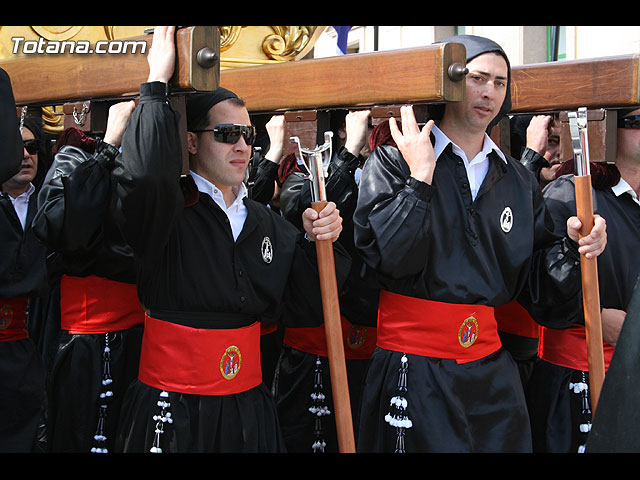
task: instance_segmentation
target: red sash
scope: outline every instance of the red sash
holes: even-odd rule
[[[554,329],[542,327],[540,331],[539,353],[539,357],[548,362],[568,368],[584,371],[588,371],[588,355],[586,341],[586,335],[584,326],[575,325],[567,329]],[[614,346],[612,346],[603,341],[603,345],[605,368],[605,372],[608,368],[614,351]]]
[[[341,315],[341,324],[345,355],[345,359],[369,359],[376,345],[376,329],[373,327],[367,327],[353,324]],[[325,326],[323,325],[318,327],[300,328],[286,328],[283,343],[304,352],[326,357],[328,356]]]
[[[495,315],[499,331],[520,336],[532,338],[538,338],[540,326],[532,319],[527,310],[516,301],[513,301],[509,303],[495,308]]]
[[[28,306],[28,297],[18,297],[20,298],[0,299],[0,341],[12,341],[21,340],[28,337],[28,333],[26,329],[26,321]]]
[[[381,291],[379,304],[377,345],[386,349],[430,357],[454,359],[459,363],[465,363],[485,357],[498,350],[502,346],[497,331],[493,307],[477,305],[451,304],[404,296],[386,291]]]
[[[97,276],[77,277],[64,275],[61,279],[60,287],[61,291],[61,330],[67,330],[72,334],[94,334],[125,330],[144,323],[144,312],[138,300],[136,285],[111,280]]]
[[[260,321],[246,327],[234,329],[203,329],[190,327],[152,318],[146,315],[138,379],[142,382],[158,389],[189,394],[210,395],[228,395],[246,391],[259,385],[262,381],[260,357]]]

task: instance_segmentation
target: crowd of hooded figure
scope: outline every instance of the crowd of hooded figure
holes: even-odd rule
[[[310,207],[315,197],[304,155],[286,152],[284,116],[250,116],[244,101],[226,88],[187,95],[187,139],[179,134],[179,116],[168,101],[175,56],[174,27],[156,27],[149,57],[149,78],[140,88],[139,100],[111,105],[104,134],[69,128],[52,143],[39,117],[18,118],[8,76],[2,72],[3,107],[2,158],[0,305],[0,406],[7,414],[0,425],[0,452],[235,452],[339,452],[315,242],[329,241],[333,247],[353,428],[358,452],[584,452],[592,420],[579,258],[597,258],[605,361],[609,365],[640,270],[636,249],[640,243],[640,109],[618,109],[616,162],[593,164],[594,226],[585,236],[576,214],[573,162],[559,155],[558,125],[551,116],[511,117],[512,151],[504,153],[488,134],[510,111],[510,63],[502,48],[490,39],[462,35],[443,40],[464,43],[467,54],[466,94],[461,102],[427,106],[426,112],[403,105],[398,116],[373,124],[369,110],[331,111],[332,153],[324,181],[327,203],[319,212]],[[183,141],[189,154],[188,169],[182,164]]]

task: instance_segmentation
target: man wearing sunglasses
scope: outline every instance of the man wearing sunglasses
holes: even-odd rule
[[[16,452],[29,453],[37,451],[37,435],[45,399],[45,375],[41,355],[27,329],[40,323],[34,314],[34,304],[41,295],[45,294],[47,285],[45,248],[37,239],[30,225],[36,210],[36,192],[35,179],[38,172],[38,142],[36,136],[43,132],[36,119],[28,118],[21,129],[23,153],[19,171],[3,183],[0,198],[0,297],[0,392],[0,410],[11,413],[0,423],[0,453]],[[11,112],[15,117],[15,105]]]
[[[318,214],[309,208],[303,215],[305,231],[301,233],[291,224],[265,206],[247,198],[243,181],[250,157],[254,134],[247,109],[236,95],[226,89],[190,96],[187,106],[187,142],[191,172],[181,178],[181,140],[178,133],[178,116],[167,103],[167,83],[173,72],[175,54],[174,27],[156,27],[148,60],[150,69],[148,82],[141,85],[140,101],[129,122],[114,172],[121,209],[120,228],[136,255],[138,295],[146,313],[139,377],[128,390],[117,449],[127,452],[276,452],[284,449],[272,394],[262,382],[260,359],[260,337],[263,326],[270,327],[282,318],[293,319],[306,327],[311,311],[322,309],[313,239],[335,241],[341,232],[341,217],[333,203]],[[339,284],[349,270],[350,258],[334,243]]]
[[[596,213],[607,219],[607,247],[598,259],[598,280],[600,296],[605,367],[608,370],[640,270],[640,156],[640,109],[622,109],[617,112],[618,116],[615,165],[606,165],[606,176],[604,165],[591,169],[594,209]],[[592,410],[583,406],[589,404],[588,369],[584,320],[564,330],[541,328],[541,359],[534,368],[531,379],[528,402],[531,416],[534,451],[546,453],[576,453],[584,450],[592,420]],[[575,214],[576,208],[573,175],[565,174],[552,181],[544,191],[544,198],[558,230],[562,231],[568,217]],[[554,316],[563,312],[550,310],[547,320],[554,323]]]

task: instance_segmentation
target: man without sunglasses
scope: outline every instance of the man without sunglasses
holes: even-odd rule
[[[615,165],[608,165],[605,172],[604,165],[591,169],[595,212],[607,219],[607,247],[598,259],[598,269],[605,361],[605,369],[608,369],[640,270],[640,157],[640,109],[621,109],[618,114],[617,144]],[[535,452],[574,453],[584,450],[591,424],[592,416],[588,386],[588,367],[584,323],[583,319],[577,324],[565,330],[541,329],[541,361],[534,367],[529,388],[529,403],[532,423],[533,445]],[[558,230],[562,231],[568,217],[576,213],[573,175],[565,174],[553,181],[544,189],[544,197]],[[555,311],[550,310],[548,320],[553,323]]]
[[[193,97],[187,102],[188,146],[191,173],[181,178],[181,144],[178,132],[178,115],[167,105],[167,84],[174,68],[174,27],[156,27],[148,60],[150,69],[148,82],[142,85],[139,105],[132,115],[114,171],[121,203],[121,229],[136,255],[138,293],[146,314],[139,378],[130,387],[123,409],[126,413],[116,449],[126,452],[271,452],[284,451],[272,394],[262,382],[260,367],[260,329],[270,327],[282,317],[297,319],[303,327],[305,320],[315,318],[307,312],[322,309],[313,239],[335,241],[341,230],[341,217],[333,203],[318,214],[310,208],[302,215],[306,231],[301,233],[291,224],[265,206],[247,198],[243,182],[254,139],[248,111],[234,93],[224,89]],[[345,278],[351,262],[347,254],[339,246],[336,250],[336,267],[339,279]]]
[[[578,247],[575,217],[565,238],[554,233],[537,181],[520,162],[503,153],[491,140],[487,132],[511,110],[509,61],[500,45],[483,37],[462,35],[443,40],[465,44],[468,70],[464,100],[433,108],[424,127],[419,126],[411,106],[401,107],[401,126],[391,117],[390,132],[395,145],[381,145],[370,155],[363,169],[354,219],[355,243],[380,291],[377,342],[363,390],[357,448],[362,452],[527,452],[531,450],[529,422],[521,381],[513,360],[500,342],[493,308],[520,299],[537,321],[534,310],[563,305],[569,313],[580,308],[579,252],[597,256],[606,243],[603,219],[597,220],[592,236]]]

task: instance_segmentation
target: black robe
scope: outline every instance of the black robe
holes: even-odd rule
[[[58,283],[62,275],[83,278],[91,276],[132,285],[136,284],[133,253],[124,240],[111,214],[114,202],[111,173],[117,151],[99,140],[94,153],[69,145],[63,146],[56,155],[38,197],[38,213],[32,225],[38,237],[50,248],[50,274]],[[73,334],[65,330],[58,331],[56,342],[57,349],[49,376],[49,403],[48,407],[49,433],[49,448],[51,452],[87,453],[96,448],[112,452],[124,393],[129,385],[137,376],[142,327],[142,323],[136,327],[101,333]],[[102,382],[106,364],[112,381],[108,388],[112,393],[107,402],[99,398],[104,388]],[[102,422],[100,415],[101,405],[106,405],[106,419]],[[93,437],[99,432],[105,437],[104,441],[96,442]],[[60,317],[49,319],[60,328]],[[109,351],[107,364],[104,357],[107,346]]]
[[[0,341],[0,411],[6,412],[0,425],[0,452],[29,453],[37,450],[37,436],[45,402],[45,373],[42,358],[33,340],[29,337],[20,340]],[[9,196],[4,193],[0,194],[0,248],[2,252],[0,256],[0,306],[4,310],[3,300],[28,296],[31,302],[35,299],[46,296],[47,288],[45,247],[36,238],[30,225],[36,210],[36,192],[30,196],[24,231]]]
[[[20,169],[20,165],[22,160],[23,146],[19,129],[18,119],[16,113],[16,106],[10,79],[7,73],[2,69],[0,69],[0,115],[3,120],[0,124],[0,185],[15,175]]]
[[[534,368],[528,392],[528,402],[530,407],[534,445],[534,451],[558,453],[576,453],[584,447],[589,432],[581,430],[580,425],[590,425],[592,413],[590,406],[585,409],[583,399],[590,403],[588,390],[576,393],[569,388],[569,384],[588,383],[589,379],[588,371],[569,368],[541,360]],[[598,188],[593,187],[594,213],[601,215],[607,221],[607,245],[604,251],[598,258],[598,281],[601,307],[627,311],[640,270],[640,207],[627,193],[617,197],[610,187]],[[566,219],[576,214],[574,175],[564,175],[551,182],[544,190],[544,197],[559,232],[566,231]],[[549,309],[547,320],[550,324],[559,324],[563,319],[553,317],[557,313]],[[577,324],[584,325],[584,313],[581,307],[578,312]]]
[[[231,329],[243,327],[257,320],[269,325],[286,318],[302,326],[317,326],[316,316],[309,313],[322,308],[315,257],[315,247],[291,224],[263,205],[249,199],[244,200],[248,214],[240,236],[234,241],[227,216],[209,196],[196,190],[191,176],[181,180],[181,153],[176,114],[166,102],[165,85],[160,83],[142,84],[139,106],[133,113],[122,143],[122,152],[115,170],[121,211],[121,229],[136,255],[138,292],[141,302],[151,317],[192,327],[211,329]],[[274,404],[270,391],[262,384],[247,391],[230,395],[200,395],[168,392],[173,422],[165,430],[159,443],[163,451],[182,452],[261,452],[282,451],[283,447]],[[152,446],[156,422],[153,418],[160,391],[137,380],[128,393],[126,422],[119,438],[119,449],[128,452],[148,452]],[[351,263],[347,253],[336,246],[337,275],[342,280]],[[265,237],[269,237],[273,248],[272,262],[263,261],[261,246]]]
[[[506,162],[493,151],[489,156],[490,166],[476,199],[472,200],[463,160],[454,154],[449,144],[437,160],[432,186],[410,177],[409,168],[395,146],[381,146],[369,157],[361,179],[358,204],[354,217],[356,245],[380,287],[398,294],[448,303],[500,306],[518,298],[536,320],[543,318],[540,313],[560,303],[575,316],[580,291],[578,254],[575,243],[554,233],[552,220],[545,206],[536,181],[520,163],[508,156]],[[379,348],[374,352],[364,388],[358,448],[362,451],[394,451],[397,441],[403,441],[406,452],[486,452],[531,451],[527,411],[519,375],[512,360],[503,349],[477,361],[459,364],[455,360],[408,355],[407,414],[414,424],[399,435],[385,420],[391,398],[397,394],[402,353]],[[505,232],[500,225],[501,211],[511,208],[513,221],[511,229]]]

